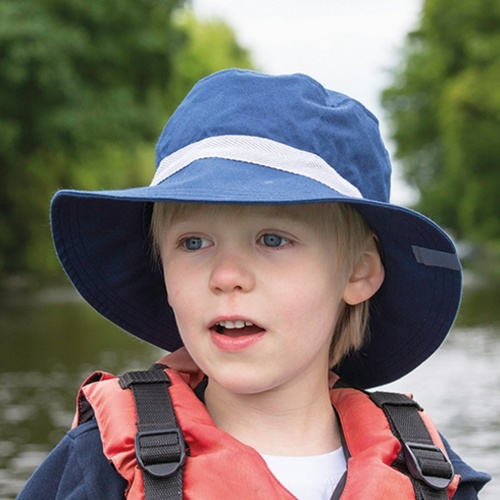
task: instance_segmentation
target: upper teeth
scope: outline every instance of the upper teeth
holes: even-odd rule
[[[244,327],[245,326],[252,326],[253,324],[252,322],[240,320],[235,320],[237,321],[221,321],[217,323],[217,326],[228,329],[234,329],[232,328],[240,329]]]

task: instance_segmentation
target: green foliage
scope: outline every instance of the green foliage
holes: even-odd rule
[[[100,2],[89,2],[85,0],[41,0],[37,2],[22,0],[4,0],[0,5],[0,47],[2,76],[1,109],[2,129],[8,125],[7,147],[10,156],[18,154],[20,143],[24,153],[32,153],[40,148],[69,150],[92,146],[98,140],[120,140],[124,142],[152,135],[156,128],[154,107],[148,106],[169,77],[171,69],[171,55],[176,49],[176,34],[170,23],[171,12],[179,0],[166,0],[153,2],[130,0],[107,0]]]
[[[1,0],[0,8],[0,177],[0,274],[29,271],[51,272],[58,268],[50,240],[48,213],[49,199],[58,188],[98,189],[126,187],[150,182],[154,163],[153,143],[170,112],[199,77],[226,66],[250,65],[248,54],[237,43],[233,32],[220,22],[198,23],[193,16],[176,17],[185,0],[37,0]]]
[[[500,4],[495,0],[456,0],[451,10],[449,2],[442,0],[425,0],[419,30],[408,35],[403,55],[403,65],[395,71],[393,85],[384,91],[382,101],[392,122],[392,133],[397,147],[396,156],[401,160],[407,180],[420,190],[421,197],[418,208],[464,237],[479,241],[500,240],[500,131],[500,88],[498,84],[500,76]]]
[[[160,0],[153,2],[133,0],[108,0],[97,2],[82,0],[3,0],[0,4],[0,129],[0,174],[2,178],[0,189],[0,272],[53,268],[55,264],[50,248],[47,214],[51,194],[60,186],[87,187],[78,183],[79,168],[93,156],[97,177],[105,166],[97,158],[97,152],[110,145],[121,146],[133,151],[131,145],[154,138],[163,117],[158,104],[158,98],[170,76],[172,53],[177,49],[179,37],[170,20],[172,11],[180,2],[176,0]]]

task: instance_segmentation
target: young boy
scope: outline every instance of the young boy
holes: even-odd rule
[[[157,172],[150,186],[119,191],[60,191],[52,201],[53,240],[65,271],[84,298],[107,318],[139,338],[172,352],[150,371],[129,373],[120,378],[97,372],[80,390],[75,426],[29,480],[19,498],[144,498],[237,499],[424,498],[475,498],[489,476],[473,471],[444,444],[425,413],[405,396],[360,391],[401,378],[429,357],[443,341],[455,318],[461,294],[461,269],[453,244],[438,226],[415,212],[389,204],[390,162],[379,135],[377,121],[362,105],[346,96],[325,89],[305,75],[269,76],[249,71],[226,70],[200,81],[169,120],[157,144]]]

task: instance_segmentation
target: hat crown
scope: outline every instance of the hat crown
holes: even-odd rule
[[[389,202],[391,167],[389,157],[381,139],[377,118],[359,102],[343,94],[328,90],[312,78],[302,74],[272,76],[246,70],[231,69],[216,73],[198,82],[172,116],[165,127],[157,144],[156,157],[157,167],[164,158],[189,145],[210,137],[230,135],[260,137],[320,156],[330,167],[359,190],[365,199]]]

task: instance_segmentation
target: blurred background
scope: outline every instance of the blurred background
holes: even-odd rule
[[[167,118],[197,79],[225,67],[251,68],[271,73],[305,72],[329,87],[359,99],[380,118],[382,131],[394,160],[393,201],[418,209],[444,226],[458,245],[465,268],[464,300],[454,329],[438,354],[389,389],[411,391],[462,456],[475,467],[500,478],[500,96],[500,3],[496,0],[454,0],[452,10],[446,0],[287,0],[240,0],[100,0],[0,0],[0,498],[13,499],[33,470],[71,425],[77,388],[89,372],[100,369],[115,373],[148,366],[163,353],[124,334],[84,304],[62,274],[52,248],[47,208],[57,188],[99,189],[128,187],[150,182],[154,168],[154,144]],[[481,499],[500,499],[500,485],[495,480],[486,487]]]

